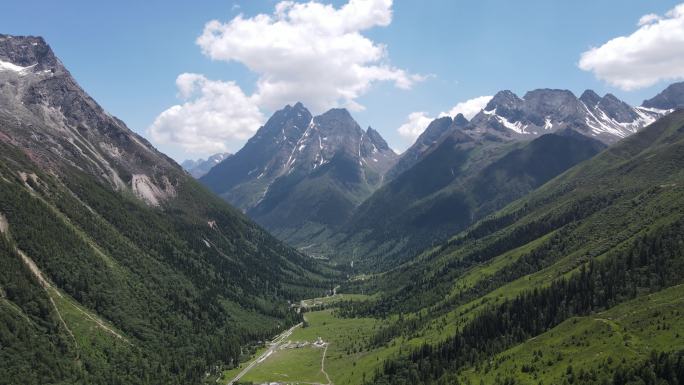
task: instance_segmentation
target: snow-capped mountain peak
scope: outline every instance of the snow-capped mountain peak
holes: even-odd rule
[[[397,157],[377,131],[370,128],[364,131],[346,109],[336,108],[314,117],[300,102],[292,106],[287,106],[276,112],[257,132],[240,151],[203,177],[203,181],[217,191],[227,191],[243,188],[250,194],[235,193],[240,197],[230,196],[229,201],[244,209],[248,209],[258,204],[269,192],[271,184],[281,177],[292,175],[307,175],[330,163],[335,158],[343,155],[348,159],[353,159],[360,169],[372,170],[376,174],[383,175],[394,163]]]
[[[634,133],[641,128],[651,123],[669,111],[650,108],[632,107],[610,93],[602,97],[590,90],[585,91],[579,99],[571,91],[554,89],[537,89],[526,93],[524,97],[520,98],[510,91],[501,91],[489,102],[485,109],[473,118],[468,128],[474,133],[494,135],[504,139],[515,139],[515,137],[532,137],[563,129],[570,128],[589,136],[594,137],[606,143],[612,143]]]

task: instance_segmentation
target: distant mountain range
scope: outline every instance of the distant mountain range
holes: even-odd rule
[[[462,129],[469,125],[469,121],[461,114],[457,114],[453,119],[450,117],[444,117],[433,120],[425,129],[411,146],[400,155],[399,159],[393,167],[387,172],[387,179],[391,180],[413,166],[434,146],[444,138],[447,133]]]
[[[568,90],[541,89],[528,92],[522,99],[510,91],[501,91],[494,96],[484,109],[467,122],[461,115],[454,118],[445,117],[434,120],[417,140],[400,158],[396,165],[387,175],[395,176],[356,209],[348,221],[336,230],[333,237],[317,239],[320,254],[336,253],[336,259],[363,261],[380,269],[393,265],[446,238],[539,186],[576,164],[593,156],[604,147],[632,134],[672,110],[652,107],[632,107],[610,94],[601,97],[589,89],[578,99]]]
[[[225,159],[232,155],[231,153],[218,153],[208,157],[207,159],[197,159],[195,160],[189,159],[182,162],[181,165],[187,172],[195,178],[199,178],[209,172],[209,170]]]
[[[668,111],[662,109],[642,107],[632,107],[611,94],[601,97],[591,90],[587,90],[578,98],[571,92],[566,90],[539,89],[526,93],[522,99],[510,91],[502,91],[496,94],[483,110],[470,121],[469,129],[480,135],[494,135],[505,140],[535,137],[561,129],[569,128],[608,144],[613,143],[636,132],[641,128],[653,122]]]
[[[510,91],[499,91],[483,109],[469,121],[462,115],[439,118],[430,123],[412,146],[397,157],[378,133],[370,128],[364,132],[345,109],[335,109],[314,118],[300,102],[277,112],[236,155],[220,163],[200,179],[204,184],[279,237],[313,255],[333,256],[341,261],[364,259],[377,267],[395,263],[450,235],[537,187],[577,163],[594,155],[604,147],[630,135],[668,113],[679,103],[681,84],[675,84],[641,106],[633,107],[609,94],[601,96],[588,89],[579,98],[567,90],[541,89],[530,91],[521,98]]]

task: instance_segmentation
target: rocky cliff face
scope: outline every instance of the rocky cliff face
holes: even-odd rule
[[[90,97],[85,93],[42,38],[0,35],[0,120],[3,125],[0,139],[20,148],[31,157],[55,173],[59,173],[60,165],[64,163],[85,171],[119,190],[129,190],[150,205],[159,205],[176,194],[180,169],[173,161],[158,151],[147,141],[127,128],[125,124],[105,111]]]
[[[249,210],[255,207],[266,198],[270,187],[277,179],[292,175],[307,176],[339,156],[354,160],[359,170],[363,172],[365,181],[372,186],[379,184],[385,173],[394,163],[397,157],[377,131],[369,128],[363,131],[346,109],[333,109],[319,116],[314,116],[300,103],[278,110],[237,153],[212,169],[208,174],[201,178],[202,182],[233,204],[245,210]]]

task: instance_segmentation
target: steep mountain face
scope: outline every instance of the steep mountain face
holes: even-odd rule
[[[201,179],[204,184],[229,202],[244,210],[249,216],[281,238],[299,246],[313,233],[327,231],[347,219],[353,209],[382,183],[385,174],[398,158],[377,131],[369,127],[364,132],[345,109],[333,109],[315,118],[301,103],[279,110],[256,133],[241,150],[215,167]]]
[[[656,96],[648,100],[645,100],[642,104],[643,107],[647,108],[664,110],[684,108],[684,82],[681,82],[672,84]]]
[[[157,151],[144,139],[126,128],[122,122],[108,114],[82,90],[41,38],[37,37],[18,38],[0,34],[0,103],[3,107],[0,116],[4,121],[17,123],[4,127],[4,140],[26,150],[32,158],[49,166],[58,163],[66,163],[92,175],[120,191],[130,191],[150,205],[158,205],[164,201],[175,196],[178,183],[176,165],[172,160]]]
[[[195,178],[199,178],[209,172],[209,170],[233,154],[229,153],[218,153],[208,157],[207,159],[199,159],[195,160],[189,159],[182,162],[181,165],[187,172]]]
[[[510,91],[502,91],[496,94],[486,107],[471,120],[469,128],[479,134],[495,135],[504,140],[520,140],[526,138],[533,138],[547,133],[570,128],[608,144],[614,143],[634,133],[667,113],[666,109],[659,109],[640,107],[632,107],[610,94],[600,97],[591,90],[585,91],[579,99],[572,92],[565,90],[539,89],[527,92],[522,99]]]
[[[676,337],[684,326],[678,318],[684,278],[684,112],[676,111],[557,177],[550,182],[406,264],[368,282],[359,281],[349,284],[380,288],[384,294],[379,301],[354,306],[368,314],[403,315],[376,337],[386,347],[402,340],[410,347],[425,341],[431,342],[383,365],[381,373],[369,382],[374,384],[415,383],[467,383],[477,381],[488,384],[505,383],[614,383],[647,382],[646,378],[661,378],[664,383],[675,382],[672,372],[644,369],[668,360],[663,354],[672,353],[676,362],[683,345]],[[672,326],[662,327],[659,320],[674,320]],[[640,374],[626,369],[635,367],[644,368]],[[612,362],[615,356],[626,357],[622,362]]]
[[[274,114],[262,128],[247,142],[243,148],[225,162],[216,166],[206,175],[199,180],[203,183],[240,209],[245,210],[255,206],[265,193],[269,185],[282,174],[288,171],[292,160],[290,156],[298,148],[297,144],[312,121],[312,115],[299,103],[294,106],[288,106]]]
[[[382,177],[393,167],[397,160],[398,156],[389,146],[380,133],[369,126],[363,136],[361,141],[360,156],[363,163],[367,165],[367,167]]]
[[[322,293],[328,281],[312,260],[279,242],[195,181],[175,163],[106,112],[80,88],[42,38],[0,35],[0,369],[6,383],[132,384],[155,383],[184,384],[199,383],[209,371],[236,365],[244,345],[269,336],[298,319],[286,301]]]
[[[576,164],[595,155],[605,147],[602,143],[568,129],[544,135],[529,142],[505,143],[480,139],[470,136],[467,131],[459,130],[448,135],[412,167],[385,185],[361,205],[347,223],[340,229],[338,237],[330,242],[341,260],[354,259],[365,268],[387,268],[395,265],[435,243],[446,239],[481,218],[520,197]]]

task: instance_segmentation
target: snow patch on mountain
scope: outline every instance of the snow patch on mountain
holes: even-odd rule
[[[547,130],[554,128],[550,118],[548,117],[545,118],[545,122],[544,129]]]
[[[528,127],[527,125],[523,125],[522,123],[518,121],[512,122],[509,121],[504,117],[494,114],[494,116],[498,121],[500,123],[505,127],[519,134],[526,134],[528,133],[524,130]]]
[[[24,74],[30,70],[32,68],[36,66],[36,64],[34,64],[30,66],[25,67],[19,66],[10,62],[8,62],[0,60],[0,71],[10,71],[15,72],[19,74]]]
[[[640,107],[635,107],[631,110],[636,114],[637,118],[629,122],[620,122],[608,116],[606,112],[598,107],[595,107],[593,113],[587,105],[582,103],[587,113],[585,120],[587,125],[591,128],[594,135],[598,135],[606,133],[620,138],[624,138],[635,133],[640,129],[652,123],[660,117],[672,112],[667,110],[647,109]]]

